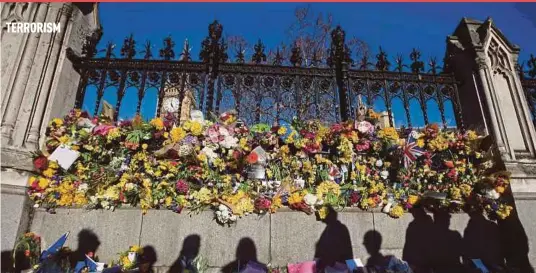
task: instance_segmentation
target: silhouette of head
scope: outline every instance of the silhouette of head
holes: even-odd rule
[[[256,247],[254,242],[251,238],[247,237],[243,237],[239,242],[236,251],[236,259],[243,262],[252,261],[257,261],[257,254]]]
[[[436,211],[434,214],[434,223],[443,228],[449,229],[450,223],[451,216],[448,212],[441,210],[440,211]]]
[[[370,230],[365,234],[363,243],[367,251],[371,256],[374,255],[378,254],[380,251],[382,241],[382,237],[380,233],[376,231],[372,230]]]
[[[143,272],[148,272],[150,271],[157,260],[157,255],[155,250],[154,247],[150,246],[145,246],[143,249],[143,253],[140,258],[140,271]]]
[[[96,252],[96,251],[100,245],[100,242],[97,235],[91,230],[89,229],[84,229],[79,232],[78,237],[78,251],[84,254],[88,254],[90,252]]]
[[[200,247],[200,242],[201,240],[199,235],[195,234],[187,236],[184,240],[181,252],[181,256],[194,257],[198,255]]]
[[[327,207],[328,213],[324,219],[322,221],[327,224],[331,224],[337,222],[338,216],[338,215],[337,211],[330,206]]]

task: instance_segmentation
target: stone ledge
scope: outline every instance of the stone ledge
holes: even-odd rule
[[[2,177],[0,183],[3,187],[9,185],[16,187],[18,187],[25,188],[28,184],[28,180],[31,174],[30,172],[24,170],[20,170],[11,168],[4,168],[3,166],[0,172]]]
[[[31,152],[27,151],[22,148],[6,147],[1,147],[1,164],[3,168],[11,168],[19,170],[28,171],[34,171]]]

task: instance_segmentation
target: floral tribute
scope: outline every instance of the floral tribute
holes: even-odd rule
[[[35,155],[34,164],[38,174],[30,178],[28,194],[35,204],[52,210],[57,207],[84,207],[90,209],[113,209],[127,205],[141,207],[144,213],[149,209],[168,209],[178,213],[185,209],[192,211],[209,208],[215,210],[215,219],[222,224],[231,224],[244,215],[275,213],[281,206],[325,218],[329,206],[336,208],[357,207],[366,210],[377,208],[397,219],[409,209],[419,204],[457,211],[469,207],[487,212],[491,217],[506,218],[512,209],[506,202],[503,194],[508,186],[509,176],[505,172],[494,173],[486,138],[471,131],[443,131],[435,124],[429,125],[420,131],[377,126],[379,115],[369,108],[354,121],[327,126],[317,121],[297,121],[278,125],[258,124],[248,127],[232,111],[210,120],[199,119],[186,121],[179,125],[177,120],[170,116],[145,122],[139,116],[131,120],[114,122],[102,116],[91,118],[84,112],[75,109],[62,119],[53,119],[47,128],[46,147]],[[60,148],[74,152],[78,155],[72,164],[59,164],[58,156],[51,157]]]
[[[18,253],[23,253],[25,259],[29,261],[31,267],[32,267],[38,264],[41,253],[41,238],[36,234],[32,232],[28,232],[21,235],[18,240],[14,248],[13,253],[13,261],[16,261],[18,257],[17,256]]]

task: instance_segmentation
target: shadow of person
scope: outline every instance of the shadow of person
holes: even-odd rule
[[[502,220],[498,220],[499,230],[501,238],[501,245],[504,250],[507,267],[519,270],[521,272],[534,273],[535,271],[529,259],[529,241],[525,230],[521,222],[517,213],[516,209],[515,207],[510,216]]]
[[[148,245],[143,248],[143,252],[139,259],[139,273],[153,273],[154,271],[154,264],[156,263],[157,259],[157,255],[156,251],[153,246]]]
[[[499,228],[497,224],[485,218],[482,211],[472,210],[467,212],[470,217],[470,219],[464,231],[463,240],[463,258],[465,264],[472,263],[471,259],[481,259],[485,264],[492,265],[498,265],[502,266],[504,263],[504,259],[501,252],[500,233]]]
[[[201,243],[201,239],[199,235],[193,234],[194,235],[189,235],[183,240],[183,244],[178,258],[169,269],[168,273],[183,273],[188,270],[192,271],[191,270],[191,265],[193,260],[198,256],[200,248]]]
[[[392,256],[385,256],[380,252],[382,241],[382,236],[378,231],[370,230],[365,233],[364,238],[363,245],[364,245],[369,256],[367,260],[366,267],[371,268],[384,269],[387,267],[390,260]]]
[[[402,259],[407,262],[413,269],[417,273],[430,271],[430,254],[433,250],[433,247],[430,243],[430,239],[434,238],[433,230],[434,226],[433,220],[431,216],[427,214],[423,207],[415,207],[410,210],[413,217],[413,221],[409,225],[406,231],[405,243],[404,245]]]
[[[317,259],[317,269],[321,273],[325,268],[327,266],[333,266],[336,262],[345,263],[346,260],[353,259],[353,253],[350,235],[348,228],[338,220],[338,213],[332,207],[328,207],[328,213],[326,217],[323,221],[326,225],[326,226],[319,239],[316,245],[314,258]]]
[[[78,245],[76,250],[72,254],[70,258],[72,268],[80,261],[85,261],[87,255],[95,259],[96,259],[95,253],[100,245],[101,244],[97,236],[92,230],[88,229],[82,229],[78,234]]]
[[[257,250],[254,241],[248,237],[243,237],[239,242],[236,251],[236,260],[224,266],[221,271],[223,273],[234,273],[242,271],[246,267],[249,262],[254,262],[257,266],[262,268],[267,273],[267,266],[261,263],[257,259]]]
[[[435,235],[431,240],[433,248],[433,252],[430,258],[432,262],[431,265],[435,273],[436,272],[458,272],[462,270],[461,262],[460,262],[462,251],[462,238],[460,233],[450,229],[450,222],[451,216],[447,211],[441,210],[434,211],[434,226],[433,231]]]

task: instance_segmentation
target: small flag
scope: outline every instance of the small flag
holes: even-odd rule
[[[413,138],[416,133],[413,130],[409,135],[407,141],[403,147],[404,157],[404,164],[405,168],[408,168],[418,157],[422,156],[425,152],[423,149],[417,146],[417,139]]]
[[[99,266],[98,265],[95,261],[88,256],[86,254],[86,258],[84,261],[80,261],[76,264],[74,272],[76,273],[80,273],[86,266],[89,270],[89,272],[95,272],[99,271],[97,270]]]
[[[64,245],[68,238],[69,234],[69,232],[68,232],[64,234],[58,239],[58,240],[42,253],[40,259],[41,261],[51,256],[56,255],[59,251]]]

